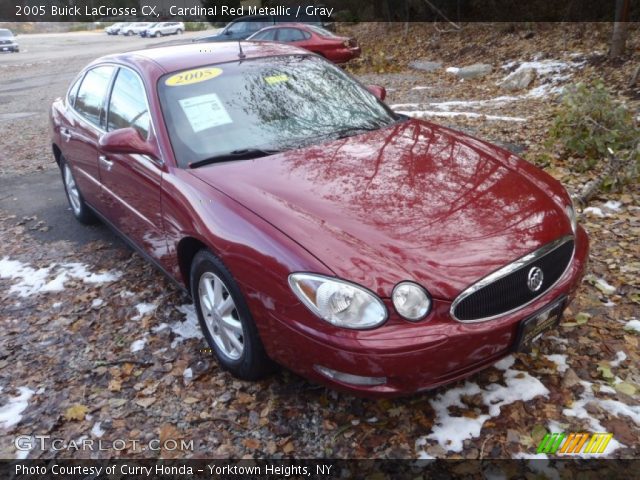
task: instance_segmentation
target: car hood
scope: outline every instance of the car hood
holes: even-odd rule
[[[457,132],[422,121],[410,120],[374,132],[257,159],[216,164],[191,170],[192,174],[244,205],[295,240],[340,277],[363,285],[385,297],[389,296],[394,285],[401,280],[413,280],[427,288],[435,298],[453,299],[465,288],[495,270],[571,231],[570,223],[559,204],[562,187],[541,171],[520,166],[524,162],[508,152]]]

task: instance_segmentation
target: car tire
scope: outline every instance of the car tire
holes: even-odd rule
[[[183,30],[181,29],[177,29],[176,33],[177,35],[181,35],[183,32]]]
[[[275,365],[266,354],[256,326],[245,300],[230,272],[220,260],[208,250],[201,250],[195,256],[191,266],[190,279],[191,290],[200,326],[209,345],[222,367],[240,379],[249,380],[261,379],[273,371]]]
[[[155,38],[157,38],[160,34],[159,32],[155,32],[152,36]]]
[[[80,223],[89,225],[96,223],[97,219],[86,203],[76,183],[72,170],[66,160],[61,156],[59,163],[65,192],[69,205],[74,216]]]

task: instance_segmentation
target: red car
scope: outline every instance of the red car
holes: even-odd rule
[[[287,43],[310,51],[324,57],[337,64],[342,64],[360,56],[361,50],[355,39],[339,36],[323,28],[313,25],[297,23],[279,24],[275,26],[263,28],[246,39],[250,41],[276,41],[282,43]]]
[[[300,49],[276,43],[214,43],[205,55],[199,45],[166,47],[104,57],[90,64],[75,78],[65,97],[54,101],[51,112],[53,154],[59,166],[72,212],[81,223],[100,219],[122,234],[141,254],[192,295],[203,332],[221,365],[240,378],[255,379],[269,373],[276,363],[316,381],[365,395],[398,395],[425,390],[455,380],[486,367],[514,350],[525,349],[545,330],[553,330],[580,283],[588,253],[588,237],[576,221],[570,198],[562,185],[542,171],[501,148],[438,125],[394,114],[381,100],[383,88],[365,88],[334,64]]]

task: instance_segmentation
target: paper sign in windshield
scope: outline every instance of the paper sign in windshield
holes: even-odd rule
[[[219,98],[215,93],[182,99],[179,102],[193,130],[197,133],[204,130],[226,124],[232,123],[232,120]]]
[[[205,81],[216,77],[223,73],[223,70],[219,68],[213,68],[210,67],[206,68],[202,68],[185,71],[171,76],[164,82],[168,86],[177,86],[188,85]]]

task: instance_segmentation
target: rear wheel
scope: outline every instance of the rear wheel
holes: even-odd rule
[[[200,250],[193,260],[190,279],[192,294],[201,328],[208,343],[222,367],[238,378],[249,380],[258,380],[273,371],[274,365],[266,354],[253,319],[244,298],[231,274],[218,258],[206,250]]]
[[[181,35],[183,32],[183,30],[182,29],[178,29],[176,32],[177,35]]]
[[[65,159],[61,156],[60,163],[60,167],[66,195],[74,217],[81,223],[86,224],[91,224],[96,222],[96,218],[93,213],[85,202],[77,185],[71,169]]]

